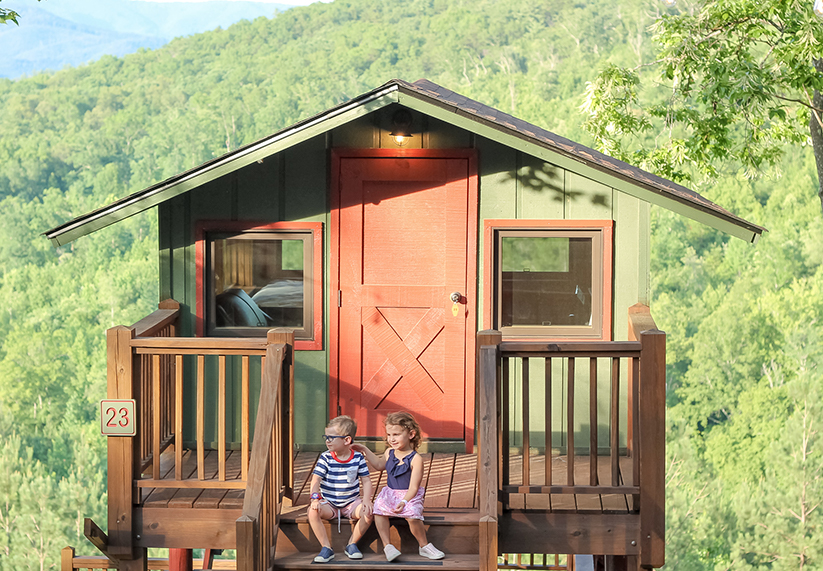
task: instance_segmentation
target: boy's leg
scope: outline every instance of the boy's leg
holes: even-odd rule
[[[360,503],[354,511],[352,515],[352,519],[357,520],[348,543],[349,544],[356,544],[361,539],[372,523],[372,516],[362,517],[364,506]]]
[[[407,520],[410,530],[412,534],[418,542],[420,547],[423,547],[428,544],[428,542],[425,527],[423,521],[416,519],[409,518]]]
[[[322,547],[327,547],[331,548],[331,543],[327,534],[323,520],[329,520],[335,517],[335,511],[327,504],[321,504],[318,510],[314,510],[309,507],[308,512],[308,517],[311,528]]]

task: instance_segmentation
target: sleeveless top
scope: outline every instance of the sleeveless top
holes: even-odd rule
[[[397,490],[408,489],[410,485],[410,481],[412,472],[411,467],[411,460],[417,452],[413,451],[401,460],[398,460],[395,456],[394,450],[389,450],[389,457],[386,463],[385,469],[387,474],[387,486],[392,489]]]

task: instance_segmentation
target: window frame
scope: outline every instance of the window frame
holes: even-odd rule
[[[322,254],[323,222],[276,222],[270,223],[216,220],[198,222],[196,229],[196,336],[223,337],[227,336],[240,337],[258,337],[266,335],[267,328],[242,329],[236,328],[220,328],[226,335],[214,335],[209,326],[210,318],[208,292],[213,286],[213,276],[209,275],[211,235],[219,234],[268,233],[273,235],[300,234],[311,234],[307,241],[312,260],[304,261],[304,267],[307,271],[310,295],[304,298],[304,304],[310,304],[309,313],[310,317],[304,328],[310,336],[295,339],[295,350],[322,350],[323,340],[323,303]]]
[[[578,339],[612,341],[613,267],[613,220],[524,220],[489,219],[484,221],[483,310],[483,329],[499,329],[505,339],[537,340],[544,341]],[[561,237],[593,236],[593,241],[599,233],[600,257],[598,261],[593,243],[592,258],[593,269],[599,263],[601,300],[593,300],[593,318],[595,314],[595,303],[600,314],[600,323],[589,326],[567,326],[499,327],[499,310],[501,303],[501,290],[499,281],[501,264],[497,247],[501,235],[507,236],[530,232],[549,234],[555,231]],[[593,280],[597,275],[593,270]]]

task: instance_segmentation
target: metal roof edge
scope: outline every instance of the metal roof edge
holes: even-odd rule
[[[715,209],[631,177],[594,161],[590,161],[560,148],[556,147],[502,124],[464,110],[450,103],[427,95],[407,84],[400,88],[399,103],[441,119],[459,119],[454,123],[476,134],[499,141],[499,137],[491,137],[490,131],[507,139],[504,144],[552,163],[568,170],[575,170],[583,175],[640,199],[663,207],[753,244],[757,242],[760,236],[766,229],[731,213],[702,197],[708,203],[722,210]],[[689,189],[682,187],[685,192],[694,193]],[[652,177],[659,178],[652,174],[641,171]],[[627,164],[632,169],[641,170]]]
[[[55,246],[60,246],[150,208],[173,197],[191,190],[202,184],[293,146],[307,139],[397,101],[396,93],[398,86],[396,81],[391,81],[376,89],[295,124],[262,139],[216,158],[184,172],[83,215],[42,233]],[[334,121],[335,125],[328,126],[329,121]]]

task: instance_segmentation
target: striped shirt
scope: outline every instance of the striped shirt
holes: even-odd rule
[[[345,462],[340,461],[332,452],[328,451],[322,453],[318,459],[313,472],[321,478],[320,490],[323,498],[336,508],[344,507],[360,496],[360,485],[359,478],[369,476],[369,470],[364,456],[359,452],[352,451],[352,456]]]

